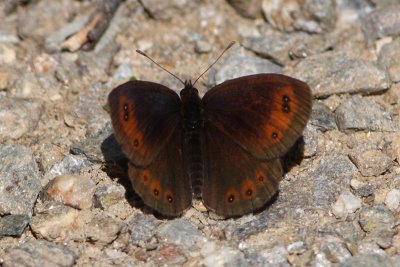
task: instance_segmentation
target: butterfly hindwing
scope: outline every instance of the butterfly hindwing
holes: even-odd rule
[[[204,109],[204,115],[206,123],[212,124],[239,145],[258,159],[274,159],[285,154],[300,136],[307,122],[311,109],[311,93],[309,88],[305,83],[290,77],[278,74],[257,74],[242,77],[227,81],[216,86],[206,93],[202,101]]]
[[[111,118],[116,138],[121,145],[124,152],[133,164],[140,166],[145,166],[151,163],[163,147],[168,141],[171,135],[180,123],[180,116],[181,102],[179,96],[172,90],[160,84],[142,81],[130,81],[119,86],[110,93],[108,100],[111,113]]]
[[[224,133],[212,125],[205,125],[205,132],[206,148],[205,146],[207,168],[204,177],[204,181],[202,189],[202,198],[204,203],[207,207],[223,217],[230,217],[242,215],[253,211],[261,207],[277,192],[279,182],[282,177],[282,169],[279,159],[264,161],[257,160],[254,156],[247,152],[233,141]]]
[[[137,167],[129,162],[129,175],[134,189],[147,206],[151,207],[164,215],[171,216],[178,216],[191,205],[192,197],[192,192],[189,180],[184,172],[183,166],[182,143],[182,131],[178,127],[172,134],[169,140],[151,164],[145,167]]]

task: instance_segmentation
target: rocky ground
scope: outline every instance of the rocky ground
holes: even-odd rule
[[[399,133],[400,77],[400,0],[275,0],[223,1],[201,0],[194,1],[128,0],[121,2],[105,32],[94,45],[83,45],[87,50],[72,46],[66,39],[83,28],[102,1],[47,0],[27,1],[7,0],[0,3],[0,266],[154,266],[158,265],[209,266],[400,266],[400,137]],[[134,51],[141,49],[183,79],[197,77],[233,39],[238,42],[197,85],[202,94],[214,85],[231,78],[254,73],[275,72],[292,76],[309,83],[314,97],[312,114],[304,133],[304,150],[299,160],[286,173],[281,183],[279,195],[264,209],[257,213],[233,219],[223,220],[201,209],[191,208],[181,217],[172,220],[153,215],[150,210],[142,205],[131,189],[125,170],[120,163],[124,161],[113,140],[110,119],[105,107],[107,96],[114,87],[134,77],[164,84],[178,91],[182,88],[178,81]]]

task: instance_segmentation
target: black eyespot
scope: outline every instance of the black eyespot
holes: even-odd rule
[[[159,194],[159,190],[158,189],[154,189],[153,192],[155,196],[158,196]]]
[[[258,179],[259,182],[264,182],[264,177],[263,176],[259,176]]]
[[[128,105],[126,104],[125,103],[123,107],[124,111],[124,119],[126,122],[129,118]]]
[[[287,103],[288,101],[289,103],[290,99],[287,95],[283,95],[282,100],[283,98],[283,102]]]
[[[251,196],[253,193],[252,189],[248,189],[246,192],[247,197],[248,196]]]
[[[234,195],[232,193],[230,196],[229,194],[228,201],[230,203],[232,203],[235,199]]]
[[[134,139],[134,143],[133,143],[136,148],[139,144],[139,143],[138,139]]]
[[[173,200],[172,196],[168,195],[167,197],[167,201],[170,203],[174,202],[173,201]]]
[[[276,139],[277,137],[278,139],[278,134],[275,132],[272,133],[272,138]]]

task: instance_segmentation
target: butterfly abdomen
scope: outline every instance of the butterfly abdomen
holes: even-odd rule
[[[204,166],[203,135],[201,129],[197,129],[195,130],[189,130],[185,131],[184,138],[184,162],[185,170],[186,174],[190,181],[192,188],[193,193],[195,198],[200,198],[203,184],[204,170]]]

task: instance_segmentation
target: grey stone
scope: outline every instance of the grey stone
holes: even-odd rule
[[[41,188],[40,181],[39,171],[35,160],[30,149],[19,145],[0,145],[0,215],[8,214],[17,215],[32,214],[32,209],[38,194]]]
[[[45,267],[66,267],[73,266],[77,258],[76,254],[71,250],[65,246],[56,244],[43,240],[35,240],[33,241],[29,241],[17,247],[13,247],[7,251],[4,257],[3,266],[6,267],[22,266],[29,267],[34,267],[38,266]]]
[[[196,5],[196,1],[182,0],[165,1],[161,0],[142,0],[141,3],[145,9],[154,19],[159,20],[170,20],[174,16],[181,15],[190,10],[195,9]]]
[[[218,69],[215,73],[210,73],[209,79],[211,84],[219,84],[227,80],[247,75],[262,73],[281,73],[281,68],[275,64],[265,59],[253,56],[231,55],[226,58]]]
[[[135,212],[132,216],[132,218],[129,224],[129,231],[131,235],[132,244],[137,246],[138,245],[142,245],[146,242],[150,240],[156,233],[157,227],[161,222],[151,215],[145,215],[139,212]]]
[[[9,139],[17,139],[31,132],[36,128],[39,121],[41,117],[44,106],[42,101],[33,99],[29,99],[13,98],[4,97],[0,99],[0,142]]]
[[[245,258],[242,252],[236,249],[231,248],[231,247],[224,246],[220,248],[215,248],[212,250],[207,251],[207,253],[202,252],[204,259],[203,263],[206,267],[229,266],[244,266],[242,267],[250,266],[245,259]],[[204,243],[207,244],[209,243]]]
[[[385,154],[379,150],[367,150],[361,151],[358,149],[354,149],[354,151],[350,152],[350,158],[355,165],[356,165],[360,172],[364,176],[377,176],[389,170],[393,166],[394,162]]]
[[[262,0],[228,0],[228,2],[241,16],[249,18],[256,18],[256,17],[261,15],[261,4]]]
[[[195,43],[194,51],[197,53],[201,54],[204,53],[208,53],[212,51],[212,47],[208,42],[201,40],[197,40]]]
[[[51,241],[57,241],[62,242],[66,240],[74,239],[83,240],[83,237],[77,238],[74,237],[74,233],[81,227],[84,222],[81,214],[76,209],[66,206],[65,206],[60,203],[50,202],[46,202],[46,205],[40,210],[35,210],[35,215],[31,219],[30,223],[30,227],[32,231],[37,237]]]
[[[391,230],[394,225],[394,217],[392,212],[382,204],[376,204],[375,206],[362,208],[359,215],[359,221],[360,225],[364,231],[369,232],[380,230],[380,229]]]
[[[320,250],[323,255],[331,262],[334,263],[338,263],[342,262],[348,258],[352,256],[350,252],[347,248],[345,243],[337,241],[327,241],[322,244]]]
[[[124,225],[122,222],[104,215],[98,215],[93,218],[89,223],[85,225],[85,235],[88,241],[103,244],[109,244],[117,238],[122,229]]]
[[[373,195],[374,193],[374,188],[373,186],[369,184],[365,184],[355,190],[356,195],[363,197],[368,197]]]
[[[62,160],[62,161],[58,163],[53,165],[50,170],[46,173],[46,176],[51,176],[53,177],[58,175],[73,174],[77,174],[83,169],[92,165],[89,161],[81,156],[70,155],[66,155]]]
[[[274,33],[259,37],[247,37],[243,38],[242,43],[244,47],[253,51],[259,55],[268,59],[270,59],[280,65],[285,65],[290,62],[290,52],[297,49],[309,41],[311,37],[305,33],[297,32],[288,34]]]
[[[355,224],[359,225],[357,224],[359,223],[353,223],[345,221],[338,221],[334,222],[328,222],[322,225],[318,228],[317,236],[320,237],[325,238],[323,239],[330,237],[335,236],[346,242],[351,243],[355,243],[359,241],[363,238],[364,238],[364,232],[361,231],[363,230],[356,230],[360,227],[355,228]]]
[[[79,95],[78,101],[71,106],[69,113],[72,118],[78,118],[86,123],[86,136],[90,137],[95,136],[101,132],[105,129],[107,124],[110,120],[109,116],[101,105],[97,103],[103,103],[107,98],[107,89],[106,91],[103,84],[96,83],[92,84]],[[100,57],[92,54],[86,56],[89,60],[93,60]],[[97,69],[101,72],[104,76],[104,71],[103,66]],[[90,65],[95,63],[87,62],[86,64]],[[93,67],[95,70],[98,67]],[[100,73],[96,74],[100,76]]]
[[[318,0],[296,1],[278,1],[264,0],[262,5],[264,13],[269,23],[278,30],[285,31],[289,31],[300,30],[315,33],[319,33],[333,29],[336,21],[336,1],[330,0]]]
[[[168,242],[173,243],[179,245],[183,245],[184,247],[191,248],[205,242],[205,238],[202,236],[201,232],[197,229],[190,223],[184,220],[180,219],[176,219],[165,223],[158,228],[157,234],[160,238],[164,239]]]
[[[354,95],[344,102],[336,109],[335,113],[339,129],[346,132],[349,131],[386,131],[390,132],[396,130],[396,125],[393,121],[391,114],[384,107],[377,103],[362,97],[359,95]]]
[[[108,185],[103,185],[96,188],[96,190],[94,194],[94,206],[98,208],[106,209],[111,206],[117,203],[123,199],[124,199],[126,190],[123,186],[115,184],[106,184]]]
[[[327,106],[322,103],[318,102],[314,102],[312,107],[312,111],[310,116],[309,123],[315,127],[317,129],[323,132],[330,130],[336,129],[337,128],[335,115],[333,113]]]
[[[30,218],[28,215],[8,215],[0,217],[0,238],[3,236],[20,236],[23,232],[27,225],[28,225]]]
[[[18,17],[18,35],[22,37],[23,39],[30,38],[41,42],[48,34],[56,30],[68,21],[68,20],[76,10],[74,10],[74,5],[71,5],[67,0],[57,1],[46,0],[44,1],[40,1],[34,4],[30,5],[25,9],[21,13]],[[48,18],[57,18],[57,20],[53,20]]]
[[[390,43],[384,45],[381,49],[379,53],[378,62],[383,65],[387,68],[390,75],[392,81],[395,82],[399,82],[400,80],[400,38],[396,39]]]
[[[378,8],[376,9],[365,17],[362,22],[362,27],[366,41],[370,45],[377,39],[387,36],[400,36],[400,4],[384,7]]]
[[[315,97],[326,97],[333,94],[350,93],[359,93],[368,94],[381,91],[390,87],[391,81],[388,73],[382,68],[374,63],[363,60],[359,58],[349,57],[339,53],[324,53],[326,54],[311,56],[301,61],[293,68],[284,73],[304,81],[310,86]]]
[[[370,255],[356,255],[353,257],[348,258],[337,266],[342,267],[357,267],[361,266],[366,267],[374,267],[378,266],[383,267],[393,267],[398,266],[389,256],[383,255],[372,254]]]
[[[277,244],[277,245],[270,247],[272,248],[263,249],[259,251],[253,251],[249,253],[245,253],[245,255],[251,265],[260,266],[279,266],[283,267],[287,266],[288,267],[290,266],[288,262],[287,263],[288,252],[283,244]]]
[[[309,189],[312,195],[312,200],[309,205],[322,208],[323,209],[330,208],[330,206],[335,200],[338,193],[342,191],[342,186],[344,186],[347,180],[349,181],[351,177],[357,170],[356,168],[346,156],[332,156],[331,157],[321,158],[318,160],[314,171],[308,174],[310,182]]]

